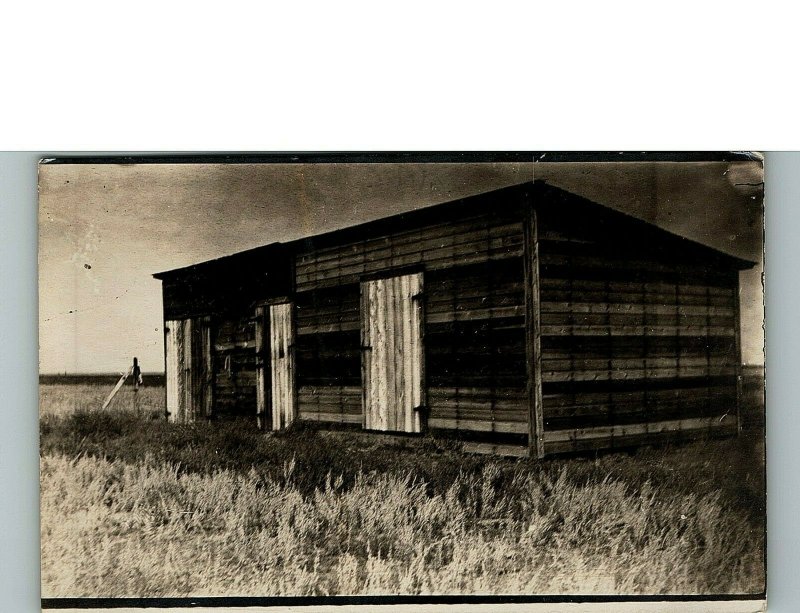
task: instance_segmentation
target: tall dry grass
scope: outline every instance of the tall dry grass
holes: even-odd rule
[[[743,438],[621,453],[535,461],[518,461],[463,455],[453,442],[298,429],[265,436],[249,422],[176,425],[142,418],[163,409],[163,386],[142,389],[142,416],[125,410],[131,403],[129,386],[107,411],[97,411],[108,385],[41,385],[42,596],[123,596],[587,593],[756,593],[764,591],[764,522],[763,440]]]
[[[716,450],[693,445],[670,451],[648,451],[633,457],[617,454],[593,460],[560,460],[541,463],[469,458],[464,467],[452,470],[451,455],[410,448],[371,448],[369,454],[392,457],[396,468],[375,470],[363,456],[349,472],[327,469],[309,476],[296,456],[271,461],[269,466],[191,469],[146,452],[138,460],[98,458],[83,450],[73,457],[54,449],[51,442],[41,461],[43,596],[123,596],[588,593],[734,593],[763,591],[763,529],[760,512],[734,487],[759,487],[741,476],[718,478],[736,459],[737,441],[712,442]],[[304,454],[300,438],[309,438],[323,464],[330,445],[344,444],[347,435],[326,437],[300,432],[294,441]],[[421,477],[407,456],[425,454],[427,463],[449,473],[433,484]],[[264,446],[289,444],[290,438],[264,438]]]

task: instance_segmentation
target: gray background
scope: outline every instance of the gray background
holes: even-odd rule
[[[4,396],[0,442],[0,565],[0,611],[39,611],[38,451],[37,278],[37,162],[41,155],[34,153],[0,153],[0,322],[0,387]],[[794,611],[800,601],[800,585],[796,578],[800,572],[800,532],[795,509],[800,508],[797,468],[800,421],[790,400],[798,385],[794,372],[800,367],[795,348],[800,340],[793,317],[800,292],[800,276],[796,270],[800,252],[800,209],[795,205],[800,199],[800,153],[777,153],[766,155],[766,215],[767,343],[769,348],[767,364],[768,498],[768,594],[771,611]]]

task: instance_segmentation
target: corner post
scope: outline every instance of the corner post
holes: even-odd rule
[[[544,435],[542,389],[542,377],[540,305],[539,254],[537,214],[533,199],[533,194],[530,190],[526,195],[523,207],[524,271],[526,354],[527,391],[529,406],[529,455],[540,459],[544,457]]]
[[[742,414],[743,376],[741,342],[741,321],[740,272],[737,270],[733,272],[735,281],[733,286],[735,290],[734,304],[735,352],[736,399],[737,436],[742,433]]]

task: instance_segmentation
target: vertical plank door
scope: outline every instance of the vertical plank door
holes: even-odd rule
[[[171,320],[165,322],[165,345],[167,418],[170,422],[189,423],[199,416],[210,416],[213,404],[213,376],[211,362],[211,328],[210,319],[205,316],[193,319]]]
[[[293,303],[271,304],[269,318],[270,340],[272,415],[272,430],[278,430],[286,429],[295,420],[297,413],[295,378],[294,336]]]
[[[362,282],[361,289],[362,330],[362,369],[364,429],[373,430],[418,433],[421,429],[419,409],[423,403],[424,381],[424,360],[421,298],[423,286],[422,272]]]
[[[169,422],[182,423],[191,420],[188,409],[191,405],[191,386],[192,382],[191,371],[191,354],[192,327],[190,319],[167,321],[165,325],[166,345],[167,415]]]

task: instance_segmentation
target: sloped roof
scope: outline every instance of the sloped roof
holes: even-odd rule
[[[505,194],[529,197],[538,210],[553,212],[577,220],[597,233],[603,233],[640,244],[650,249],[680,252],[688,251],[698,258],[734,269],[751,269],[756,263],[736,257],[719,250],[668,231],[653,224],[621,212],[540,180],[536,180],[414,210],[283,243],[278,242],[180,268],[154,273],[154,277],[161,280],[194,274],[213,274],[215,270],[221,272],[230,267],[249,267],[256,264],[262,267],[270,263],[280,265],[291,252],[303,251],[383,234],[400,227],[421,226],[438,221],[447,221],[490,204],[496,206]]]

